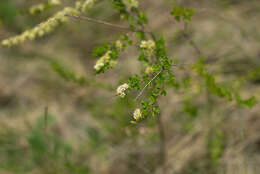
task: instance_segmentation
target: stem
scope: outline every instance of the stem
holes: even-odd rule
[[[158,129],[160,137],[159,153],[160,163],[161,167],[162,165],[163,170],[163,174],[166,174],[167,170],[166,165],[166,159],[167,161],[166,157],[167,153],[166,155],[166,138],[165,134],[164,125],[162,119],[161,114],[157,114],[159,115],[156,117],[158,117],[157,121]]]
[[[189,37],[188,33],[187,29],[188,31],[188,23],[185,22],[184,25],[184,36],[191,44],[191,45],[196,52],[198,56],[204,56],[203,52],[201,50],[197,44]],[[210,96],[210,92],[208,88],[206,88],[206,98],[208,102],[209,108],[209,113],[211,113],[212,109],[213,102]]]
[[[155,79],[156,79],[156,78],[162,71],[161,69],[151,80],[147,83],[136,97],[135,100],[136,100],[141,96],[148,85]]]
[[[46,136],[47,132],[47,125],[48,119],[47,121],[48,117],[48,109],[47,105],[44,109],[44,131]]]
[[[95,23],[100,24],[106,25],[112,27],[124,30],[133,30],[128,27],[115,24],[114,24],[104,21],[92,18],[85,16],[79,16],[71,15],[67,15],[67,16],[77,19],[84,20]]]
[[[185,22],[184,25],[184,37],[189,41],[191,45],[199,56],[203,56],[204,55],[201,50],[198,46],[190,37],[188,33],[188,23]]]
[[[67,15],[65,16],[71,17],[77,19],[84,20],[95,23],[104,25],[119,29],[128,31],[137,32],[150,33],[148,34],[153,35],[150,31],[140,30],[135,30],[129,27],[125,26],[123,26],[111,23],[105,21],[92,18],[85,16],[79,16],[71,15]]]

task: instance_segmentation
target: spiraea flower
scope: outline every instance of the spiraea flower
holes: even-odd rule
[[[119,40],[118,39],[115,43],[115,47],[119,50],[122,50],[123,46],[122,42]]]
[[[81,5],[76,2],[76,7],[74,8],[70,7],[66,7],[62,10],[58,12],[51,17],[46,21],[43,22],[39,24],[35,27],[31,29],[25,31],[21,34],[17,36],[12,37],[8,39],[3,40],[0,44],[0,46],[5,46],[10,47],[24,42],[27,40],[33,40],[37,38],[45,35],[49,33],[55,29],[60,23],[63,23],[68,21],[68,16],[78,16],[83,10],[85,11],[92,7],[96,1],[97,0],[85,0],[83,4]],[[40,5],[39,6],[33,7],[34,8],[30,11],[34,13],[38,10],[44,10],[44,6]],[[50,0],[49,2],[53,5],[58,5],[60,1],[61,0]],[[78,6],[82,6],[79,10]],[[99,66],[96,67],[100,67],[100,64]]]
[[[149,41],[142,40],[144,41],[141,41],[140,47],[146,49],[154,49],[155,47],[155,42],[152,40],[147,40]]]
[[[133,114],[133,118],[136,120],[140,120],[138,119],[142,118],[142,114],[140,109],[139,108],[135,109],[135,110]]]
[[[112,60],[110,55],[111,53],[110,49],[109,51],[108,51],[100,58],[99,58],[94,66],[94,68],[97,72],[101,70],[103,68],[107,68],[105,69],[112,68],[117,64],[117,61],[116,60]]]
[[[126,90],[130,87],[129,86],[127,83],[123,83],[125,84],[119,86],[117,89],[117,95],[123,98],[124,96],[125,98],[126,92],[125,94]]]
[[[102,68],[102,66],[103,68],[105,64],[102,62],[96,61],[98,62],[94,65],[94,69],[97,71],[101,70]]]
[[[142,42],[141,40],[140,48],[143,49],[144,49],[144,50],[148,55],[152,55],[153,52],[155,48],[155,42],[153,40],[149,40],[147,41],[143,40]]]
[[[101,58],[99,58],[94,66],[94,68],[96,71],[100,71],[106,64],[109,64],[110,60],[110,55],[111,51],[107,51]]]
[[[145,70],[145,73],[147,74],[151,74],[155,71],[154,70],[151,66],[147,66]]]
[[[73,8],[67,7],[65,9],[57,13],[46,21],[42,23],[31,29],[27,30],[20,35],[2,41],[1,45],[4,46],[8,46],[8,47],[16,45],[20,43],[22,43],[27,40],[33,40],[38,37],[40,37],[50,32],[56,27],[60,24],[58,23],[66,22],[67,19],[67,15],[66,17],[65,14],[74,15],[78,14],[79,12]]]

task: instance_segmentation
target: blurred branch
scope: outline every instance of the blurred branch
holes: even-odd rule
[[[164,125],[162,119],[161,114],[157,114],[159,115],[156,117],[158,117],[157,122],[159,134],[160,142],[159,157],[160,155],[160,163],[163,169],[163,174],[166,174],[167,173],[167,169],[165,163],[166,165],[166,138],[165,134]]]
[[[132,29],[128,27],[115,24],[114,24],[104,21],[92,18],[85,16],[66,15],[66,16],[77,19],[84,20],[95,23],[100,24],[106,25],[112,27],[124,30],[128,30],[133,31]]]
[[[197,44],[193,41],[188,33],[188,23],[185,22],[184,25],[184,36],[190,43],[190,44],[194,49],[199,56],[203,56],[204,54],[203,53]]]
[[[48,109],[47,105],[44,109],[44,131],[46,135],[47,133],[47,125],[48,119],[47,121],[48,117]]]
[[[144,29],[140,30],[136,30],[126,26],[122,26],[117,24],[115,24],[101,20],[96,19],[85,16],[81,16],[69,15],[65,15],[67,16],[75,19],[84,20],[95,23],[104,25],[119,29],[124,30],[135,32],[140,32],[152,34],[151,33],[150,31],[145,31]]]

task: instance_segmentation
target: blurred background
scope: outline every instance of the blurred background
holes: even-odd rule
[[[106,26],[75,19],[71,19],[68,23],[61,25],[52,33],[35,41],[30,41],[13,48],[0,48],[0,174],[58,174],[62,173],[75,174],[143,174],[147,173],[192,174],[257,174],[260,170],[260,130],[259,103],[250,109],[241,107],[207,93],[198,76],[192,71],[176,67],[175,71],[177,80],[180,81],[179,87],[167,89],[168,96],[161,98],[159,103],[162,110],[162,120],[165,132],[166,160],[162,166],[159,152],[160,136],[155,118],[151,118],[138,125],[131,125],[132,112],[138,104],[132,100],[137,94],[132,94],[123,99],[116,98],[115,93],[117,86],[127,81],[128,77],[141,71],[143,67],[137,60],[138,56],[136,46],[130,47],[120,56],[117,67],[95,77],[93,67],[97,59],[92,54],[93,48],[117,39],[117,35],[126,32]],[[169,56],[187,64],[195,63],[199,56],[197,50],[190,46],[189,39],[194,41],[208,64],[208,71],[215,75],[217,82],[234,87],[244,98],[253,95],[259,98],[260,90],[260,0],[185,0],[181,1],[167,0],[140,0],[140,8],[147,12],[150,29],[166,39]],[[0,0],[0,40],[8,38],[36,25],[67,5],[72,5],[74,1],[64,0],[63,5],[50,8],[43,12],[32,15],[27,12],[31,6],[46,1],[36,0]],[[86,16],[122,25],[128,25],[120,17],[109,1],[100,1]],[[194,9],[196,13],[188,27],[189,35],[188,40],[183,33],[183,24],[176,22],[170,14],[173,5],[181,3],[186,7]]]

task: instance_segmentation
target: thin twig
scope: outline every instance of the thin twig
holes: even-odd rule
[[[101,20],[96,19],[85,16],[80,16],[70,15],[66,14],[65,16],[71,17],[77,19],[84,20],[95,23],[104,25],[119,29],[124,30],[135,32],[140,32],[152,34],[151,33],[150,31],[140,30],[136,30],[129,27],[116,24],[115,24]]]
[[[162,71],[161,69],[151,80],[147,83],[136,97],[135,100],[137,100],[143,93],[146,88],[152,81],[156,79],[156,78]]]
[[[48,109],[47,105],[44,109],[44,130],[46,135],[47,131],[47,125],[48,119],[47,121],[48,117]]]
[[[203,54],[199,47],[197,45],[194,41],[190,39],[190,42],[192,46],[195,50],[199,56],[203,56]]]
[[[132,29],[128,27],[115,24],[114,24],[104,21],[92,18],[85,16],[79,16],[71,15],[67,15],[65,16],[71,17],[76,19],[85,20],[87,21],[96,23],[106,25],[111,27],[118,28],[124,30],[128,30],[133,31]]]
[[[158,130],[160,135],[159,137],[160,139],[159,151],[160,163],[163,169],[163,173],[165,174],[167,173],[167,169],[165,164],[166,164],[167,157],[166,154],[167,156],[166,149],[166,137],[164,128],[164,124],[161,117],[161,114],[158,114],[157,119]]]
[[[134,100],[136,100],[141,96],[148,85],[160,74],[163,70],[159,70],[161,71],[157,73],[144,87],[139,93]],[[188,64],[183,63],[181,64],[174,64],[171,66],[177,66],[190,65]]]
[[[200,56],[207,57],[209,56],[205,56],[205,55],[201,50],[199,46],[190,38],[189,37],[187,30],[188,30],[188,23],[185,23],[184,26],[184,37],[186,37],[186,39],[190,41],[191,45],[198,55],[198,56],[202,57]],[[209,108],[208,106],[209,110],[209,113],[212,112],[212,106],[213,102],[210,95],[210,91],[207,87],[206,92],[206,98],[208,102]]]
[[[147,33],[151,36],[154,41],[156,41],[156,37],[154,33],[150,31],[145,30],[146,27],[145,26],[142,22],[141,25],[142,29],[141,32]],[[130,11],[130,16],[134,18],[138,21],[138,18],[131,12]]]
[[[189,66],[193,64],[183,63],[179,63],[177,64],[172,64],[173,67],[176,67],[181,66],[179,67],[185,66]]]
[[[191,45],[199,56],[203,56],[204,55],[201,50],[195,42],[189,37],[188,30],[188,23],[185,22],[184,25],[184,37],[189,41]]]

